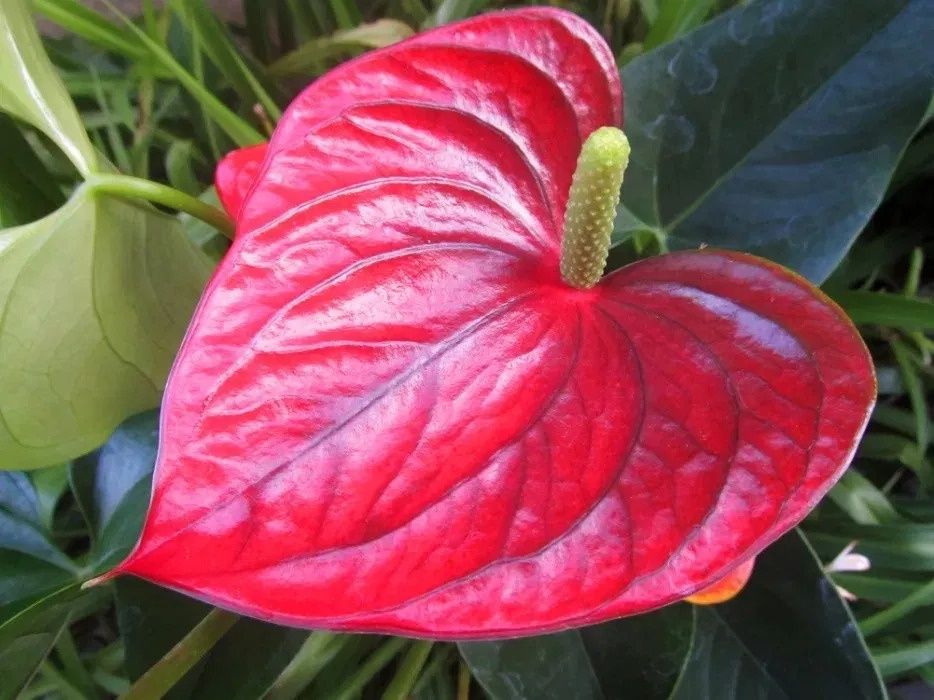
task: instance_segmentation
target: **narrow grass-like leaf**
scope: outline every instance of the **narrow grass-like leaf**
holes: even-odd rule
[[[865,524],[877,524],[889,522],[896,522],[901,519],[894,507],[889,501],[883,492],[858,472],[849,469],[829,493],[828,497],[851,517],[855,522]]]
[[[357,25],[361,20],[361,16],[359,10],[353,0],[328,0],[336,21],[338,28],[346,30],[351,29]]]
[[[224,132],[239,146],[245,146],[263,142],[264,138],[260,133],[230,109],[201,82],[181,65],[166,48],[152,39],[134,24],[122,13],[118,13],[128,29],[160,64],[175,77],[179,84],[191,94]]]
[[[680,37],[697,27],[709,16],[715,5],[715,0],[661,0],[656,18],[644,41],[644,50],[649,50]]]
[[[252,53],[256,58],[264,63],[268,63],[272,50],[270,36],[272,14],[268,7],[268,0],[243,0],[243,9],[247,36]]]
[[[227,29],[216,17],[203,0],[173,0],[172,6],[176,14],[191,32],[198,32],[201,46],[214,64],[231,84],[242,99],[252,102],[257,101],[275,121],[281,116],[281,110],[264,86],[262,79],[257,73],[262,70],[261,66],[248,64],[245,57],[234,43]]]
[[[68,32],[104,49],[121,55],[137,63],[146,63],[149,59],[149,55],[145,48],[127,39],[125,32],[101,15],[77,0],[33,0],[33,4],[37,10],[51,21],[60,26]]]
[[[928,428],[930,424],[927,400],[925,389],[921,380],[913,353],[905,342],[894,337],[890,342],[891,347],[902,376],[902,380],[908,394],[915,420],[915,435],[920,455],[924,456],[929,440]]]
[[[922,642],[903,646],[895,649],[879,648],[872,648],[873,656],[883,676],[887,679],[896,677],[925,664],[931,663],[934,659],[934,639]]]
[[[314,4],[311,8],[308,3],[303,0],[285,0],[285,8],[289,15],[291,21],[288,26],[296,39],[300,42],[308,41],[315,37],[318,33],[317,23],[313,12]],[[283,23],[280,18],[280,35],[283,30]]]
[[[873,568],[888,568],[906,571],[934,571],[934,524],[905,523],[876,525],[856,525],[849,521],[837,524],[820,521],[809,526],[809,539],[822,556],[832,558],[855,540],[859,541],[855,551],[868,557]]]
[[[916,589],[910,594],[895,604],[861,621],[860,627],[864,635],[868,636],[877,634],[891,624],[906,617],[920,607],[934,604],[934,579]]]
[[[127,172],[132,170],[132,159],[120,132],[120,125],[126,124],[123,117],[117,115],[111,108],[100,83],[95,81],[95,98],[103,118],[102,127],[108,145],[107,154],[112,157],[120,170]],[[96,71],[91,70],[92,79],[97,77]]]
[[[381,19],[349,30],[340,30],[329,36],[317,38],[305,43],[279,59],[269,67],[270,74],[281,76],[299,76],[322,72],[335,58],[364,49],[379,48],[390,45],[408,37],[415,33],[409,26],[397,20]]]
[[[891,578],[869,573],[841,573],[832,574],[833,580],[839,585],[859,598],[863,598],[880,603],[896,603],[917,590],[920,584],[913,580]]]
[[[489,4],[489,0],[443,0],[423,27],[424,28],[439,26],[459,20],[480,12]]]
[[[904,297],[900,295],[862,291],[847,291],[834,295],[835,300],[841,305],[855,323],[879,325],[909,331],[923,331],[934,330],[934,302],[926,299]]]
[[[876,406],[872,415],[872,420],[880,425],[910,436],[914,436],[915,426],[915,419],[913,414],[907,410],[884,404],[881,404]]]

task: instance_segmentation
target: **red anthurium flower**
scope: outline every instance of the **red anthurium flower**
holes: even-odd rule
[[[195,315],[166,392],[153,499],[141,541],[119,570],[267,620],[312,627],[388,631],[444,638],[494,637],[542,632],[649,610],[708,588],[800,521],[838,477],[850,458],[874,398],[874,378],[865,347],[842,312],[806,282],[776,265],[744,254],[716,251],[675,253],[630,265],[591,285],[602,269],[605,241],[587,238],[611,216],[626,143],[615,129],[603,129],[589,140],[567,205],[577,160],[590,133],[621,122],[621,90],[611,53],[596,32],[574,15],[549,8],[491,14],[435,30],[346,64],[314,83],[291,105],[268,146],[232,155],[217,172],[221,198],[238,220],[238,234]]]

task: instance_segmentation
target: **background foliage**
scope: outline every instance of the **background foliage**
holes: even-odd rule
[[[198,601],[130,579],[82,591],[80,584],[116,563],[133,544],[145,511],[159,425],[153,408],[203,281],[226,248],[225,239],[203,222],[105,192],[102,179],[115,171],[159,182],[210,203],[213,166],[227,149],[264,140],[294,91],[342,60],[425,28],[516,3],[479,0],[243,0],[239,20],[222,23],[203,0],[144,1],[136,18],[94,11],[78,0],[3,0],[0,11],[0,298],[0,468],[0,550],[0,698],[102,698],[123,693],[153,665],[182,675],[169,698],[569,698],[878,698],[934,688],[934,474],[930,460],[934,285],[926,259],[932,252],[934,153],[932,114],[934,8],[925,0],[603,0],[552,2],[582,14],[604,33],[618,57],[626,93],[626,127],[634,147],[610,263],[704,243],[748,250],[779,261],[812,279],[849,311],[872,350],[880,380],[880,401],[853,467],[803,526],[763,553],[747,589],[733,602],[707,609],[680,604],[642,616],[546,637],[490,643],[437,644],[388,638],[303,632],[215,613]],[[59,29],[56,39],[34,33],[30,9]],[[214,625],[226,632],[216,645],[198,645],[198,632]],[[190,664],[160,661],[184,637]],[[159,697],[136,686],[130,697]]]

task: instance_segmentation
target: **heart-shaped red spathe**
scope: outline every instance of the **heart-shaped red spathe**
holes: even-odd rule
[[[584,136],[621,118],[620,86],[611,55],[599,35],[577,17],[555,9],[535,9],[493,14],[442,28],[350,62],[314,83],[290,106],[268,148],[233,156],[218,169],[222,200],[239,216],[238,235],[195,315],[166,391],[153,499],[140,543],[119,569],[269,621],[332,629],[388,631],[444,638],[481,638],[543,632],[653,609],[702,589],[748,559],[801,520],[844,470],[867,419],[875,391],[871,362],[856,331],[840,310],[806,282],[771,263],[739,253],[704,251],[664,255],[610,273],[593,290],[572,289],[558,272],[562,217],[574,165]]]

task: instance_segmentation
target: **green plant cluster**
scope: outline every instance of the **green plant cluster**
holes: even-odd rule
[[[575,0],[549,2],[582,14],[605,34],[619,60],[626,94],[626,129],[634,151],[614,232],[611,266],[672,249],[713,244],[750,251],[780,262],[817,283],[851,315],[872,351],[879,378],[879,402],[852,468],[802,526],[762,554],[746,591],[728,604],[703,609],[680,604],[645,615],[543,638],[454,644],[301,631],[241,618],[131,578],[82,590],[82,584],[119,561],[135,542],[148,501],[161,388],[203,283],[228,244],[211,181],[214,164],[228,149],[265,140],[295,90],[342,60],[432,26],[518,3],[483,0],[242,0],[240,19],[221,21],[204,0],[141,1],[139,17],[93,11],[79,0],[3,0],[0,6],[0,363],[0,667],[0,698],[338,699],[701,698],[877,698],[934,689],[934,479],[930,398],[934,384],[934,279],[928,259],[934,251],[933,13],[927,0]],[[33,26],[33,12],[56,30],[41,38]]]

